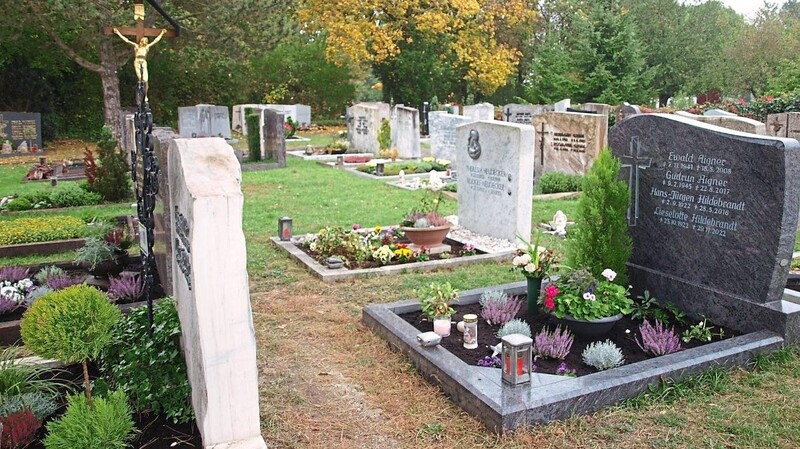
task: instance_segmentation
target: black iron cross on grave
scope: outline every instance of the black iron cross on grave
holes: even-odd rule
[[[652,163],[652,158],[640,156],[641,147],[638,135],[631,138],[629,150],[630,154],[621,156],[621,168],[629,168],[629,189],[632,195],[632,200],[627,212],[627,217],[629,226],[636,226],[639,215],[639,198],[640,176],[640,171],[649,168]]]

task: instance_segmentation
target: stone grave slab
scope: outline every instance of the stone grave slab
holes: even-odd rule
[[[494,120],[495,117],[494,112],[494,105],[490,103],[480,103],[473,105],[465,105],[463,108],[463,113],[462,115],[470,118],[474,121],[489,120]]]
[[[232,106],[232,113],[231,117],[232,121],[232,130],[240,133],[243,135],[248,135],[245,117],[247,109],[262,109],[266,107],[266,105],[260,104],[240,104]]]
[[[569,99],[565,99],[555,103],[553,108],[555,112],[568,112],[568,109],[572,108],[571,107],[571,100]]]
[[[517,104],[508,104],[503,107],[503,121],[521,124],[531,124],[532,118],[533,116],[554,110],[551,106],[543,105]]]
[[[194,106],[186,107],[179,107],[179,135],[183,138],[222,137],[227,139],[231,139],[231,128],[228,108],[225,106],[219,106],[204,104]]]
[[[286,105],[280,104],[265,104],[264,107],[275,111],[284,115],[284,120],[291,118],[302,126],[307,126],[311,124],[311,110],[310,106],[301,104]]]
[[[421,347],[415,338],[419,331],[397,315],[421,310],[418,300],[407,300],[386,304],[369,305],[363,309],[362,322],[396,349],[408,357],[423,377],[440,388],[450,399],[493,431],[499,433],[590,413],[648,391],[650,387],[657,386],[666,378],[678,381],[715,367],[744,366],[757,355],[780,349],[785,340],[771,331],[760,331],[628,365],[575,378],[534,373],[532,382],[514,387],[501,382],[500,368],[485,368],[468,365],[441,346]],[[475,304],[487,290],[502,290],[511,295],[525,294],[527,289],[525,281],[463,292],[453,305]]]
[[[607,144],[608,116],[604,114],[597,114],[548,112],[534,117],[532,124],[536,130],[534,175],[536,183],[543,173],[558,172],[573,175],[584,175]]]
[[[390,121],[392,146],[398,150],[398,157],[401,159],[417,159],[421,157],[419,114],[417,109],[408,107],[401,105],[396,105],[393,110]]]
[[[629,264],[632,283],[638,291],[648,289],[656,298],[667,298],[690,314],[706,316],[715,322],[746,332],[769,329],[792,341],[797,340],[800,328],[796,314],[786,312],[786,302],[782,301],[795,239],[800,205],[800,141],[741,133],[671,115],[647,114],[632,117],[613,128],[608,139],[613,152],[622,162],[621,178],[628,182],[632,192],[628,221],[634,248]]]
[[[0,144],[6,141],[10,142],[13,151],[17,151],[24,142],[28,150],[27,152],[35,146],[38,150],[42,148],[42,136],[41,113],[31,113],[4,111],[0,111]]]
[[[350,151],[357,153],[369,153],[375,155],[379,154],[380,147],[377,140],[378,132],[383,119],[391,120],[391,110],[390,105],[383,103],[359,103],[347,108],[347,121],[348,140],[350,145]]]
[[[612,109],[611,105],[607,104],[599,103],[585,103],[581,105],[583,110],[590,111],[607,116],[611,113]]]
[[[174,243],[173,262],[174,291],[182,330],[182,342],[192,394],[191,398],[205,449],[219,448],[267,449],[260,430],[258,373],[256,363],[255,338],[250,305],[245,240],[242,228],[243,195],[241,191],[241,171],[231,147],[219,138],[203,139],[176,139],[171,142],[169,152],[169,176],[171,187],[171,239]],[[220,313],[220,305],[224,305],[224,313]]]
[[[456,128],[458,180],[458,213],[460,225],[474,232],[515,242],[518,234],[528,239],[531,232],[531,212],[533,189],[533,178],[534,146],[535,130],[530,126],[506,122],[482,121],[460,125]]]
[[[429,123],[431,154],[434,158],[449,160],[456,164],[456,127],[459,125],[476,121],[466,116],[450,114],[443,111],[429,112]],[[456,165],[453,166],[457,169]]]

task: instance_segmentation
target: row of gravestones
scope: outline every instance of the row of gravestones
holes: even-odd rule
[[[800,305],[784,300],[800,210],[800,143],[794,139],[741,133],[670,114],[641,114],[626,119],[610,130],[609,146],[622,163],[620,178],[628,184],[631,194],[628,222],[634,245],[629,270],[635,293],[646,289],[657,298],[671,301],[694,316],[706,316],[714,322],[744,332],[770,330],[793,342],[800,340]],[[458,164],[459,224],[475,232],[512,241],[531,234],[532,165],[537,131],[531,126],[495,121],[481,121],[457,125],[455,131]],[[787,299],[798,295],[788,292]]]
[[[227,107],[206,104],[179,108],[179,133],[183,138],[202,137],[222,137],[230,140],[232,130],[248,135],[245,115],[248,109],[258,112],[265,110],[270,110],[283,115],[284,120],[292,119],[302,126],[307,126],[311,124],[311,113],[310,106],[300,104],[290,105],[268,104],[246,104],[233,106],[233,123]]]
[[[302,105],[235,105],[234,110],[234,127],[244,125],[244,115],[248,109],[260,115],[259,123],[261,127],[260,140],[260,151],[262,160],[270,159],[275,161],[281,167],[286,165],[286,149],[284,129],[284,121],[293,113],[296,118],[301,111],[300,124],[308,124],[310,120],[310,107]],[[179,107],[179,133],[182,138],[190,138],[221,137],[227,139],[231,139],[231,128],[228,108],[224,106],[207,105],[203,104],[189,107]]]

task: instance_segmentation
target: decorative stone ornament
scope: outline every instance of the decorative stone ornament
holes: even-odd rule
[[[512,334],[502,338],[502,381],[514,386],[525,383],[530,382],[531,378],[532,353],[531,349],[533,340],[531,338],[521,334]]]

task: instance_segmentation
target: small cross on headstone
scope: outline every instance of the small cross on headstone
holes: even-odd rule
[[[507,107],[505,114],[506,120],[507,122],[510,121],[510,117],[512,114],[509,107],[508,109]]]
[[[641,148],[638,136],[631,137],[629,150],[630,154],[621,157],[622,161],[621,168],[629,168],[629,186],[632,196],[631,204],[628,209],[627,216],[629,226],[636,226],[639,215],[639,198],[640,176],[640,171],[649,168],[652,163],[652,159],[647,157],[640,156]]]

